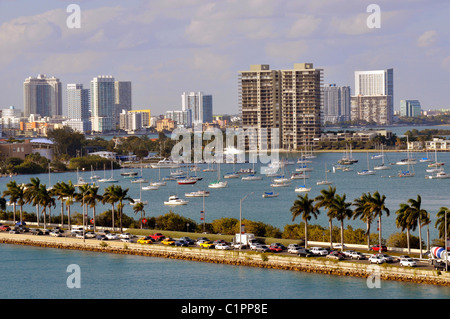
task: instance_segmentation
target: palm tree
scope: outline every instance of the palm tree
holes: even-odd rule
[[[317,219],[317,215],[320,213],[317,207],[313,206],[314,200],[308,198],[308,193],[303,195],[297,195],[298,199],[294,201],[293,205],[290,209],[293,217],[291,221],[294,221],[296,217],[301,215],[302,219],[305,223],[305,249],[307,246],[307,239],[308,221],[313,217]]]
[[[109,185],[105,190],[103,196],[102,203],[108,203],[112,205],[112,230],[114,233],[115,222],[114,218],[115,212],[115,203],[119,202],[118,201],[118,198],[116,189],[115,185]]]
[[[421,208],[421,196],[417,194],[417,198],[416,200],[412,199],[409,199],[408,202],[410,204],[411,208],[411,214],[412,222],[416,223],[419,227],[419,236],[420,254],[420,258],[422,258],[422,240],[421,229],[423,225],[424,221],[426,222],[428,218],[428,212],[425,210]]]
[[[85,184],[85,185],[78,186],[79,190],[79,193],[75,194],[75,199],[82,204],[83,223],[83,227],[87,226],[86,225],[86,218],[85,220],[87,213],[87,195],[91,187],[89,184]]]
[[[16,205],[18,200],[19,186],[14,179],[7,183],[7,188],[3,193],[3,197],[8,196],[9,198],[9,203],[13,204],[13,219],[15,225],[16,219]]]
[[[143,228],[142,221],[144,215],[145,217],[145,209],[144,211],[145,206],[144,203],[140,202],[138,202],[133,205],[133,210],[136,215],[139,213],[141,213],[140,222],[140,227],[141,229]]]
[[[413,221],[412,223],[411,214],[411,208],[408,204],[402,203],[399,208],[396,212],[397,215],[396,222],[397,227],[401,227],[402,232],[406,230],[407,239],[407,243],[408,253],[410,253],[410,231],[414,231],[416,227],[417,223]]]
[[[30,177],[30,183],[28,183],[25,187],[25,193],[24,195],[26,203],[31,204],[36,207],[37,219],[37,226],[39,227],[40,223],[39,212],[40,204],[38,199],[39,195],[39,191],[41,183],[40,184],[40,179],[36,177],[36,178],[32,177],[31,179]]]
[[[331,209],[334,199],[335,199],[336,187],[333,187],[329,186],[328,190],[323,189],[320,191],[321,195],[318,195],[315,199],[316,202],[315,207],[319,209],[320,208],[324,207],[324,208],[328,209],[327,216],[329,217],[329,221],[330,243],[330,247],[332,250],[332,219],[336,217]]]
[[[39,188],[38,192],[36,196],[39,203],[42,208],[42,212],[44,219],[44,230],[46,227],[46,216],[47,208],[50,208],[51,206],[55,206],[55,200],[50,194],[45,184],[41,184]]]
[[[118,207],[119,213],[120,227],[120,231],[122,234],[122,223],[123,205],[123,201],[127,200],[131,202],[129,203],[134,203],[134,199],[129,196],[128,197],[128,193],[129,189],[121,189],[123,188],[119,185],[117,186],[116,187],[116,191],[118,202],[119,202]]]
[[[443,238],[445,243],[445,241],[448,236],[448,232],[450,229],[449,225],[450,219],[450,212],[448,208],[446,207],[441,207],[436,215],[437,219],[435,223],[435,227],[438,229],[439,233],[439,237]],[[445,233],[446,231],[447,229],[447,234]],[[447,226],[446,224],[447,221]]]
[[[56,198],[61,201],[61,227],[63,227],[64,223],[64,203],[65,199],[64,190],[66,183],[64,182],[57,182],[52,188],[50,191],[50,195],[58,197]]]
[[[61,191],[65,200],[66,207],[68,212],[68,227],[70,231],[71,229],[71,206],[73,203],[74,199],[76,196],[76,190],[71,180],[67,183],[62,184],[62,188]]]
[[[87,205],[93,209],[93,221],[94,233],[96,230],[96,206],[98,201],[102,201],[103,198],[102,195],[98,194],[99,187],[94,185],[94,186],[89,187],[87,192],[86,194],[85,201],[86,205]]]
[[[390,213],[390,212],[385,204],[386,196],[384,195],[380,195],[378,191],[376,191],[371,198],[369,203],[370,209],[371,213],[372,212],[374,217],[378,217],[378,221],[379,225],[378,224],[379,236],[379,244],[381,248],[382,230],[381,218],[382,216],[384,211],[388,217]]]
[[[346,202],[346,195],[344,194],[343,196],[337,195],[336,194],[335,198],[332,203],[331,207],[332,215],[334,215],[341,224],[341,250],[345,249],[344,248],[344,221],[347,217],[347,220],[353,216],[353,211],[349,208],[353,205],[352,204],[351,202]]]
[[[363,193],[360,198],[356,198],[354,201],[353,205],[356,207],[354,211],[353,216],[354,219],[359,217],[360,219],[366,223],[366,228],[367,244],[369,250],[370,248],[370,235],[371,225],[373,221],[374,217],[372,212],[370,208],[370,203],[372,196],[370,193],[367,194]]]

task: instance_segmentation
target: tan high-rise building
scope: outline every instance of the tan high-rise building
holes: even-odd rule
[[[38,114],[42,116],[62,116],[62,94],[61,83],[58,78],[52,77],[48,77],[40,73],[36,78],[30,77],[26,78],[23,85],[24,101],[24,116],[27,117],[31,114]]]
[[[252,65],[249,71],[239,71],[239,98],[242,123],[242,128],[267,129],[266,131],[258,132],[258,147],[263,149],[261,142],[262,134],[267,133],[267,142],[271,142],[271,128],[279,128],[280,148],[293,150],[300,149],[307,145],[312,145],[314,138],[320,137],[320,113],[322,102],[322,69],[313,69],[313,64],[309,63],[294,64],[294,69],[286,70],[270,70],[269,65]]]

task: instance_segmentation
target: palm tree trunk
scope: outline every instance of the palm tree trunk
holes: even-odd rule
[[[418,219],[419,235],[419,239],[420,253],[420,257],[422,260],[422,239],[421,230],[420,215]]]
[[[40,224],[39,218],[40,220],[39,215],[39,203],[36,207],[37,221],[37,225],[39,228]]]
[[[96,232],[96,209],[94,204],[93,209],[93,231]]]
[[[308,238],[307,240],[307,235],[308,225],[307,221],[305,221],[305,248],[307,248]]]
[[[112,204],[112,229],[113,233],[115,228],[114,227],[115,222],[114,224],[114,204]]]
[[[344,222],[342,218],[341,223],[341,251],[345,250],[344,249]]]
[[[70,212],[71,214],[70,206],[72,205],[67,205],[68,215],[68,227],[70,232],[71,228],[71,215]]]
[[[407,242],[408,254],[410,254],[411,253],[410,248],[410,230],[408,226],[407,230],[406,235],[407,233]]]
[[[330,249],[333,249],[332,240],[332,220],[331,217],[329,221],[330,233]]]
[[[64,203],[62,199],[61,201],[61,228],[63,228],[64,224],[64,220],[63,215],[64,217],[64,211],[63,213],[64,209]]]
[[[14,202],[13,205],[13,220],[15,226],[16,223],[16,202]]]
[[[46,208],[45,205],[42,212],[43,216],[43,219],[44,229],[46,229]]]
[[[382,234],[381,219],[381,214],[379,217],[379,226],[378,224],[379,230],[379,248],[381,251],[381,247],[382,243],[381,242],[382,238]]]
[[[366,222],[367,236],[367,249],[370,250],[370,221],[368,221]]]

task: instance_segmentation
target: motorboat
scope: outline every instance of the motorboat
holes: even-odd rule
[[[117,180],[112,177],[108,178],[99,179],[98,182],[107,183],[116,183],[119,181]]]
[[[211,194],[210,193],[209,191],[199,190],[200,191],[196,191],[188,193],[185,194],[186,197],[207,197]]]
[[[264,194],[262,194],[262,197],[265,198],[269,198],[278,197],[279,195],[279,193],[269,192],[264,192]]]
[[[311,191],[311,188],[309,188],[304,185],[301,185],[295,188],[295,192],[307,192]]]
[[[158,190],[159,188],[159,186],[153,185],[149,184],[151,185],[144,186],[140,188],[143,190]]]
[[[188,201],[180,198],[175,195],[170,195],[168,201],[164,201],[164,205],[187,205]]]
[[[414,159],[407,158],[405,159],[401,159],[401,160],[396,162],[396,165],[413,165],[417,164],[417,161]]]
[[[223,178],[228,179],[239,178],[239,174],[233,173],[228,173],[224,175]]]
[[[132,171],[127,171],[129,172],[124,172],[120,173],[121,176],[128,177],[133,177],[138,175],[138,172]]]
[[[223,181],[213,181],[215,182],[211,182],[208,186],[210,188],[223,188],[227,187],[227,183],[229,182]]]
[[[194,184],[198,181],[197,180],[196,178],[192,178],[188,177],[188,178],[181,179],[176,182],[180,185],[189,185]]]
[[[320,185],[331,185],[333,182],[326,180],[322,181],[319,181],[315,184]]]
[[[375,172],[371,170],[363,170],[356,173],[359,175],[375,175]]]
[[[262,176],[259,176],[252,174],[245,176],[240,179],[244,181],[248,181],[261,180],[262,178]]]
[[[151,168],[156,168],[154,169],[161,168],[165,169],[170,168],[179,168],[180,164],[172,160],[166,158],[162,160],[161,160],[157,163],[151,164]]]
[[[254,174],[255,172],[255,170],[251,168],[245,168],[247,169],[241,168],[240,170],[235,173],[240,174]]]
[[[274,181],[272,182],[277,183],[282,183],[287,182],[290,180],[284,176],[278,176],[272,180]]]
[[[426,176],[426,178],[433,179],[441,179],[450,178],[450,174],[448,174],[443,171],[440,171],[435,174],[437,175]]]

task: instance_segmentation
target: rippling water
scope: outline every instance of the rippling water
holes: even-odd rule
[[[444,287],[385,281],[381,281],[380,288],[368,288],[366,279],[304,273],[300,272],[244,267],[159,258],[110,254],[8,245],[2,244],[0,248],[1,264],[0,281],[0,299],[171,299],[367,299],[427,299],[450,298],[450,289]],[[72,274],[66,271],[69,264],[77,264],[80,268],[80,288],[67,288],[67,278]]]

